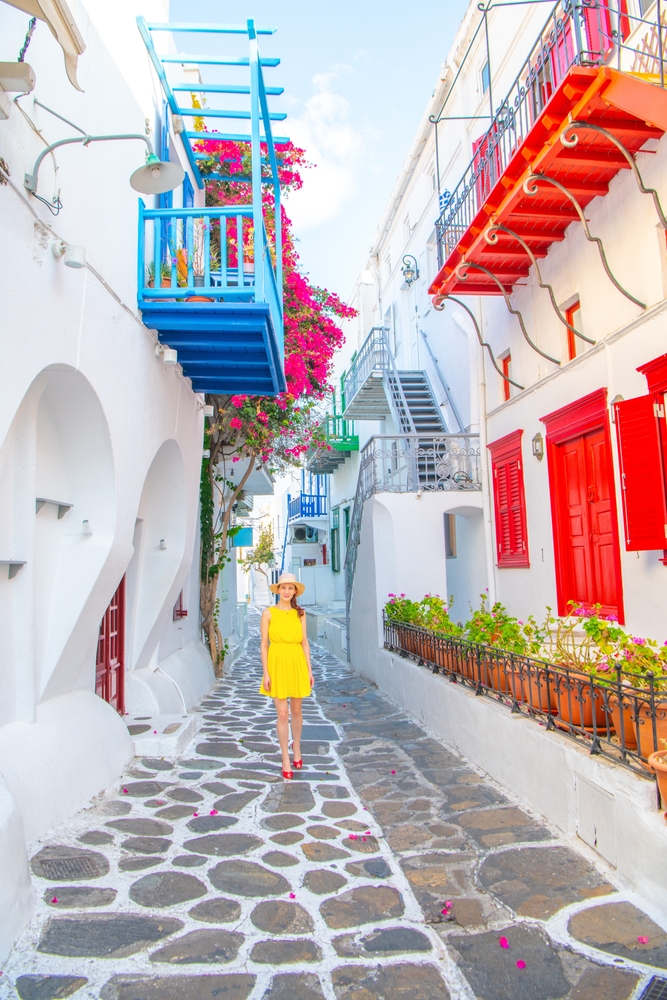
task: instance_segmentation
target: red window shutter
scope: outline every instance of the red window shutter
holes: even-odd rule
[[[521,452],[521,443],[522,431],[517,431],[501,439],[488,445],[492,458],[492,466],[495,518],[497,566],[502,567],[529,567],[525,497]]]
[[[662,409],[664,416],[664,403],[656,401],[654,396],[649,395],[615,403],[616,425],[620,462],[626,550],[633,551],[667,549],[667,512],[665,502],[665,483],[659,435],[658,409]]]

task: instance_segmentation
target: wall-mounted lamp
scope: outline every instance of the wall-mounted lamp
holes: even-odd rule
[[[213,405],[207,404],[202,407],[204,417],[211,418],[214,416],[215,411]]]
[[[137,191],[147,194],[160,194],[174,189],[183,181],[184,171],[180,164],[160,161],[154,152],[151,142],[146,136],[139,134],[125,134],[94,136],[83,134],[77,137],[62,139],[46,147],[37,158],[31,173],[25,173],[24,185],[28,192],[36,196],[39,170],[44,157],[60,146],[75,143],[80,143],[87,147],[91,142],[126,140],[136,140],[143,141],[147,147],[146,163],[133,172],[130,178],[130,185]]]
[[[82,521],[82,531],[83,535],[87,536],[91,536],[93,533],[92,527],[90,522],[87,518]]]
[[[416,258],[412,255],[405,255],[403,258],[403,265],[401,269],[405,282],[409,286],[420,277]]]
[[[202,457],[206,459],[206,458],[210,458],[210,449],[204,449],[202,452]]]
[[[165,364],[174,365],[178,363],[178,354],[177,350],[166,347],[159,343],[156,343],[154,349],[155,355],[158,357],[162,356],[163,361]]]
[[[611,421],[615,424],[615,404],[619,403],[624,401],[624,397],[618,393],[611,401],[610,405],[610,409]]]
[[[58,258],[64,257],[64,264],[70,268],[79,269],[85,267],[85,248],[68,244],[56,239],[52,245],[52,250],[55,257]]]
[[[166,542],[164,538],[161,538],[159,542],[159,546],[160,550],[166,550],[167,546]]]
[[[541,461],[544,456],[544,440],[542,434],[538,432],[532,439],[532,453],[534,457]]]

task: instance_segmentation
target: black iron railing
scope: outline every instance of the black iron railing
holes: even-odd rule
[[[443,634],[428,629],[390,620],[384,616],[384,647],[405,657],[409,657],[456,682],[473,688],[476,694],[488,696],[508,706],[513,712],[526,714],[538,719],[549,730],[558,732],[586,746],[591,754],[599,754],[648,778],[653,776],[646,763],[650,753],[667,748],[667,691],[653,675],[632,673],[618,666],[610,671],[608,680],[575,669],[557,666],[541,660]]]
[[[619,70],[642,73],[665,85],[665,30],[657,32],[657,23],[626,13],[617,2],[606,0],[558,0],[507,95],[498,108],[488,131],[476,145],[473,158],[455,189],[441,195],[441,214],[436,223],[439,268],[443,266],[514,157],[541,113],[568,72],[574,66],[599,67],[615,60]]]

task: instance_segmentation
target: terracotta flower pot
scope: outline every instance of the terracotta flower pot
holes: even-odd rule
[[[558,717],[565,723],[577,728],[593,731],[594,725],[598,732],[606,731],[606,717],[602,690],[593,686],[591,677],[585,673],[570,671],[568,675],[557,675],[555,679],[555,698]]]
[[[500,693],[508,693],[510,689],[506,666],[501,658],[488,656],[480,659],[480,676],[482,684]]]
[[[184,300],[188,302],[212,302],[215,300],[211,297],[199,296],[189,296]],[[194,275],[193,280],[195,287],[203,287],[205,275]]]
[[[510,690],[517,702],[525,703],[535,710],[549,713],[555,709],[555,700],[552,683],[547,683],[547,671],[541,668],[530,666],[524,666],[520,668],[516,667],[507,669]]]
[[[639,701],[635,713],[633,705],[633,716],[638,722],[640,755],[647,758],[655,752],[662,752],[667,749],[667,700],[659,700],[654,701],[656,722],[655,729],[655,737],[657,741],[657,749],[654,740],[654,735],[651,717],[651,707],[648,701]]]
[[[610,694],[609,699],[609,707],[615,731],[620,740],[622,732],[625,748],[633,751],[637,750],[637,731],[634,711],[635,707],[634,699],[622,697],[619,702],[618,694]]]
[[[662,750],[649,754],[648,763],[651,769],[656,773],[659,792],[663,808],[667,808],[667,750]]]

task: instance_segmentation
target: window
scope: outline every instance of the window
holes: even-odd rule
[[[446,559],[456,558],[457,554],[456,535],[456,515],[445,513],[444,518],[445,550]]]
[[[665,481],[660,443],[661,424],[665,424],[665,409],[664,396],[659,402],[657,397],[647,395],[614,404],[616,427],[620,462],[626,550],[631,551],[661,550],[667,548],[667,511],[665,503]]]
[[[573,327],[579,332],[583,333],[581,314],[581,307],[579,298],[577,298],[569,307],[565,309],[565,317],[568,324]],[[572,360],[582,351],[583,343],[575,334],[571,329],[567,329],[568,347],[568,359]]]
[[[511,376],[511,354],[508,350],[504,355],[499,358],[501,365],[501,369],[504,377],[503,379],[502,386],[503,400],[506,401],[510,399],[511,395],[511,384],[508,380]]]
[[[333,572],[340,572],[341,567],[340,560],[340,519],[339,517],[340,511],[337,506],[332,512],[331,545],[331,563]]]
[[[497,566],[502,567],[529,567],[529,561],[527,535],[527,524],[521,450],[522,430],[518,430],[488,445],[492,459],[492,470],[494,501]]]
[[[173,621],[175,622],[187,617],[188,611],[184,608],[183,597],[183,591],[181,591],[173,610]]]
[[[488,91],[490,83],[490,69],[488,59],[484,64],[481,71],[481,79],[482,91],[484,95]]]

